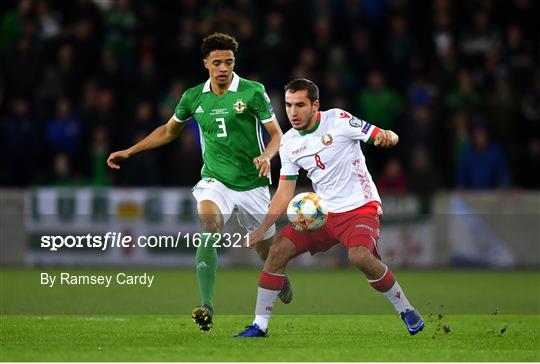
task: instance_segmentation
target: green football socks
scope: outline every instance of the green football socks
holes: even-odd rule
[[[213,301],[215,281],[216,277],[218,260],[217,255],[217,249],[213,246],[216,240],[213,236],[208,237],[208,233],[201,233],[201,244],[196,251],[196,267],[200,293],[202,298],[202,304],[207,305],[214,311],[214,306]]]

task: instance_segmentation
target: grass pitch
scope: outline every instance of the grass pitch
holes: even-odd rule
[[[396,273],[408,296],[424,316],[426,328],[416,336],[410,336],[386,299],[372,290],[358,273],[352,270],[324,271],[290,271],[295,296],[291,305],[278,304],[270,324],[270,338],[238,339],[231,337],[252,321],[258,272],[253,270],[224,270],[219,273],[217,281],[215,331],[208,333],[199,332],[189,316],[192,306],[199,303],[194,271],[146,270],[156,275],[156,283],[152,288],[132,287],[61,287],[47,288],[39,285],[40,271],[53,273],[61,270],[1,270],[0,360],[5,361],[375,361],[540,361],[540,273],[535,271],[516,272],[504,271],[409,271]],[[96,270],[79,271],[71,269],[70,273],[112,274],[118,271]]]

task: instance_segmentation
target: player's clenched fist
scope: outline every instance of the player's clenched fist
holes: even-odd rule
[[[385,130],[381,129],[377,134],[375,137],[374,141],[374,145],[380,147],[385,148],[389,148],[394,146],[398,143],[399,139],[398,135],[392,131],[390,130]]]
[[[270,163],[270,159],[267,157],[262,155],[257,157],[256,156],[253,160],[253,164],[254,163],[257,169],[259,169],[259,177],[262,177],[267,176],[270,170],[271,165]]]
[[[119,162],[126,159],[130,157],[129,151],[125,150],[121,150],[123,151],[119,151],[111,153],[107,160],[107,165],[111,168],[116,169],[120,169],[120,167],[118,163]]]

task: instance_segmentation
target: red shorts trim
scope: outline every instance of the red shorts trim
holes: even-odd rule
[[[319,230],[312,232],[302,232],[296,231],[290,223],[281,231],[279,235],[292,241],[296,248],[296,256],[309,251],[312,255],[317,253],[326,251],[336,244],[340,243],[344,245],[348,250],[354,247],[361,246],[368,248],[379,260],[380,257],[377,246],[380,230],[379,214],[380,206],[379,202],[370,203],[351,211],[340,213],[329,213],[328,219],[325,225]]]

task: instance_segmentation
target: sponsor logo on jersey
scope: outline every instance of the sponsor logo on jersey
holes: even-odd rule
[[[246,107],[246,104],[242,101],[244,100],[238,99],[233,105],[233,107],[236,111],[238,113],[243,113]]]
[[[293,156],[294,155],[297,155],[303,151],[307,150],[307,146],[304,146],[300,148],[292,151]]]
[[[217,115],[228,114],[229,112],[229,110],[225,108],[221,108],[219,109],[215,109],[211,110],[210,115]]]
[[[330,146],[333,142],[333,138],[331,134],[327,133],[323,135],[321,139],[322,144],[326,146]]]
[[[204,110],[203,109],[200,105],[196,108],[195,113],[204,113]]]
[[[339,118],[345,118],[350,119],[351,117],[352,116],[347,113],[342,111],[343,112],[340,112]]]
[[[364,125],[364,127],[362,129],[362,133],[367,134],[369,129],[371,126],[371,124],[366,122]]]
[[[349,124],[353,127],[357,128],[362,126],[363,125],[363,121],[362,120],[355,117],[353,117],[349,120]]]

